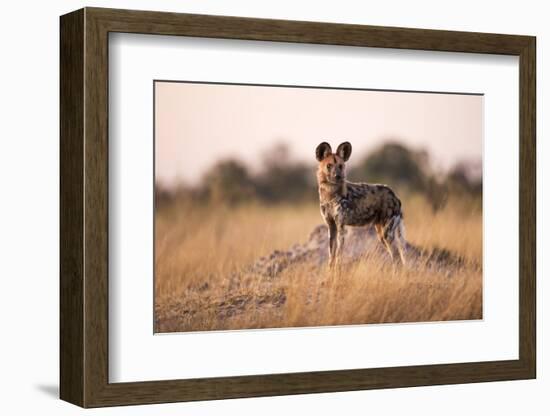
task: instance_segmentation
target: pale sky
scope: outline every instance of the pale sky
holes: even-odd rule
[[[261,155],[277,143],[283,142],[289,145],[293,158],[315,164],[315,148],[321,141],[328,141],[334,150],[340,142],[349,141],[353,147],[350,163],[357,162],[369,151],[390,139],[398,140],[415,149],[423,148],[429,152],[436,168],[447,169],[460,160],[482,160],[483,96],[469,95],[300,88],[155,82],[155,143],[156,181],[172,186],[180,181],[194,185],[217,160],[231,157],[239,159],[256,169],[260,168]]]

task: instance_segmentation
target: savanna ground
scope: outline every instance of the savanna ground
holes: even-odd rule
[[[331,271],[327,266],[326,230],[318,226],[323,223],[316,203],[270,204],[251,202],[234,206],[176,200],[157,207],[155,221],[155,332],[172,332],[261,328],[463,320],[482,319],[482,218],[480,202],[466,198],[451,198],[443,209],[434,211],[423,197],[413,196],[403,198],[407,242],[407,266],[401,267],[390,262],[386,253],[379,250],[376,238],[368,230],[346,239],[348,260],[340,269]]]

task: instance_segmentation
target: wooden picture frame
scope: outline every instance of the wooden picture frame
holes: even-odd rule
[[[508,380],[528,379],[536,377],[535,275],[536,255],[536,159],[535,139],[536,117],[535,63],[536,43],[535,37],[523,36],[322,23],[92,8],[86,8],[62,16],[60,20],[60,141],[60,208],[60,398],[83,407],[92,407],[312,393]],[[509,55],[519,56],[520,183],[519,324],[519,360],[514,360],[297,373],[122,383],[110,383],[108,377],[108,100],[108,36],[111,32],[288,42]]]

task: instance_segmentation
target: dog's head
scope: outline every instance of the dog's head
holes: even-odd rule
[[[333,153],[330,144],[323,142],[316,147],[316,158],[319,163],[317,175],[320,183],[328,182],[328,183],[337,185],[345,181],[346,177],[345,163],[349,160],[352,149],[350,142],[344,142],[339,145],[335,153]]]

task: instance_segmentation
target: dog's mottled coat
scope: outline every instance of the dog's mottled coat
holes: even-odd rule
[[[336,153],[332,153],[329,143],[323,142],[316,148],[316,157],[319,162],[317,173],[321,213],[328,227],[329,233],[329,243],[330,265],[334,265],[337,260],[341,255],[344,239],[344,226],[361,226],[374,225],[379,239],[393,259],[397,254],[403,264],[405,263],[404,250],[406,246],[401,202],[392,189],[385,185],[362,183],[354,183],[346,181],[345,163],[350,157],[352,148],[350,142],[344,142],[338,146]]]

